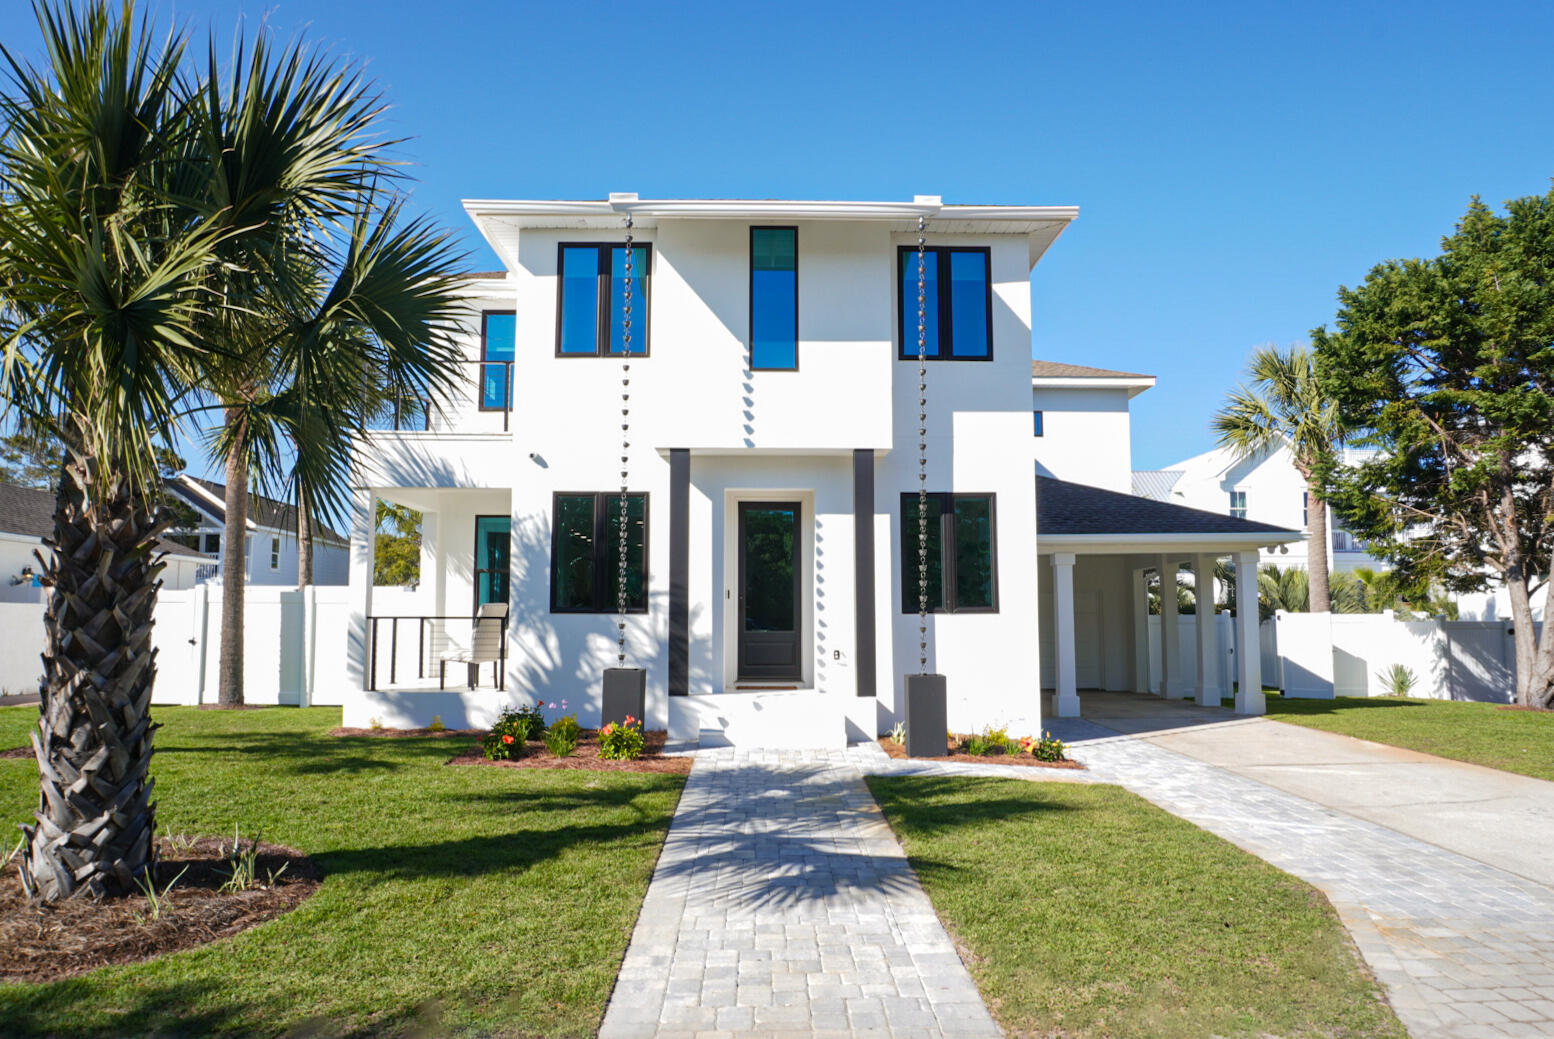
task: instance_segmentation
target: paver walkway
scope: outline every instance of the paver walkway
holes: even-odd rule
[[[721,749],[699,752],[653,877],[599,1034],[602,1039],[712,1039],[724,1036],[888,1036],[900,1039],[976,1039],[1001,1035],[847,752],[744,751]]]
[[[1086,720],[1054,719],[1050,728],[1070,743],[1072,755],[1088,765],[1087,780],[1117,783],[1318,887],[1329,897],[1413,1039],[1489,1039],[1554,1036],[1554,889],[1499,868],[1160,745],[1145,726],[1129,734]],[[935,774],[984,774],[986,766],[892,760],[868,743],[850,751],[864,772]],[[1228,713],[1156,701],[1161,711],[1201,711],[1211,723]],[[998,772],[1039,781],[1052,778],[1027,769],[993,766]],[[1353,787],[1332,793],[1342,804],[1364,795]]]

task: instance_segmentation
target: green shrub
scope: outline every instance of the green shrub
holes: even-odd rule
[[[641,756],[645,745],[642,722],[628,714],[622,724],[611,723],[604,726],[599,732],[600,748],[600,757],[609,760],[635,760]]]
[[[996,751],[1004,751],[1012,742],[1005,727],[996,728],[989,726],[984,728],[982,735]]]
[[[964,747],[966,753],[973,756],[987,756],[995,752],[998,748],[983,734],[974,734],[966,740]]]
[[[1037,760],[1052,762],[1064,760],[1066,755],[1066,746],[1061,740],[1053,736],[1049,732],[1045,732],[1041,738],[1035,741],[1031,752]]]
[[[496,761],[517,759],[523,755],[525,742],[536,732],[535,727],[538,711],[531,708],[509,708],[504,710],[490,731],[482,740],[482,750],[487,759]]]
[[[434,715],[428,727],[428,731],[433,732],[441,732],[445,731],[445,727],[440,715]]]
[[[581,735],[581,729],[574,715],[565,715],[552,722],[543,735],[545,744],[550,751],[558,757],[570,756],[575,750]]]

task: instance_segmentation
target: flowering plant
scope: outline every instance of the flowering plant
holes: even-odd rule
[[[619,725],[613,723],[607,724],[599,731],[600,755],[603,759],[615,760],[634,760],[640,757],[645,745],[642,722],[628,714]]]
[[[570,756],[575,750],[581,734],[580,727],[574,715],[565,715],[556,720],[545,730],[543,738],[548,749],[558,757]]]
[[[1051,762],[1065,760],[1066,748],[1064,742],[1045,731],[1042,737],[1035,741],[1031,752],[1036,759]]]
[[[488,760],[512,760],[522,756],[525,740],[538,733],[543,726],[536,724],[537,710],[532,708],[516,709],[505,709],[491,730],[482,740],[482,751]]]

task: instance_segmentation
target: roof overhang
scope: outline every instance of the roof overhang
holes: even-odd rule
[[[1055,534],[1038,534],[1037,545],[1039,553],[1064,552],[1095,555],[1190,555],[1204,553],[1224,554],[1270,548],[1283,544],[1306,541],[1307,534],[1292,531],[1285,534],[1263,532],[1255,534],[1203,533]]]
[[[607,200],[521,200],[467,199],[462,205],[481,233],[510,269],[516,266],[514,233],[527,229],[619,229],[629,214],[636,229],[655,229],[659,220],[709,219],[760,222],[806,220],[884,222],[903,233],[914,232],[921,217],[929,233],[1022,235],[1029,242],[1029,262],[1032,268],[1080,210],[1075,206],[944,205],[940,196],[917,195],[911,202],[681,199],[640,199],[636,193],[612,193]]]
[[[1147,376],[1133,377],[1076,377],[1054,376],[1032,376],[1032,388],[1043,389],[1083,389],[1126,390],[1130,399],[1155,386],[1156,381],[1154,377]]]

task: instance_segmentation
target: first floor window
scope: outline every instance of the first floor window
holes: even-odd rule
[[[927,495],[927,564],[926,583],[928,609],[933,612],[996,612],[995,495],[934,493]],[[901,494],[902,613],[917,613],[919,605],[919,495],[910,492]]]
[[[552,553],[551,612],[608,613],[617,610],[620,551],[619,525],[621,497],[618,492],[591,492],[583,493],[556,493],[554,503],[554,536]],[[628,612],[646,612],[648,574],[646,540],[648,507],[647,494],[627,494],[626,576]]]
[[[280,569],[281,543],[281,538],[272,536],[270,544],[270,569],[273,571]]]
[[[505,603],[509,601],[509,555],[511,520],[508,515],[485,515],[475,517],[475,608],[488,603]]]
[[[1240,519],[1247,519],[1246,491],[1233,490],[1229,492],[1230,504],[1229,513],[1232,517]]]

